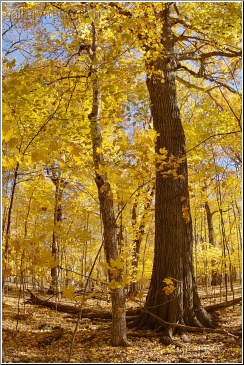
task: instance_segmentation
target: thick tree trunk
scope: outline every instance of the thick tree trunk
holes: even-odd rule
[[[168,322],[177,322],[195,326],[199,325],[212,326],[211,318],[201,306],[193,273],[193,247],[192,224],[189,200],[187,163],[186,159],[185,138],[176,97],[175,72],[176,64],[169,9],[172,4],[168,3],[161,15],[163,24],[162,41],[164,55],[156,61],[151,61],[147,63],[148,72],[147,85],[150,97],[154,128],[159,135],[156,144],[156,152],[160,154],[160,149],[166,148],[168,154],[164,166],[157,162],[156,183],[155,224],[155,248],[153,269],[151,282],[145,306],[150,311]],[[163,281],[166,277],[176,279],[176,288],[173,294],[167,296],[163,290]],[[156,328],[160,325],[150,314],[143,314],[141,320],[141,326]],[[172,161],[178,162],[177,176],[171,172],[174,168]]]

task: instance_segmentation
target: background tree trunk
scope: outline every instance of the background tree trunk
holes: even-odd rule
[[[208,227],[209,243],[213,245],[215,245],[214,236],[213,217],[212,219],[214,212],[212,213],[210,209],[209,203],[207,201],[205,204],[205,208],[207,220]]]
[[[14,170],[13,181],[11,193],[9,206],[7,216],[7,220],[5,238],[5,243],[2,261],[3,270],[2,283],[2,289],[4,295],[4,287],[5,281],[8,275],[8,265],[10,250],[9,243],[11,236],[11,222],[13,205],[14,201],[15,191],[17,184],[18,180],[19,162],[18,162]]]
[[[56,188],[55,193],[54,221],[54,225],[52,239],[52,255],[54,260],[56,261],[59,259],[60,241],[60,236],[57,230],[62,220],[62,202],[64,189],[67,183],[61,176],[61,173],[58,167],[52,167],[51,172],[51,179]],[[57,297],[60,290],[58,280],[59,273],[59,269],[58,264],[51,268],[51,280],[50,287],[48,293],[52,294],[56,293]]]
[[[132,256],[132,272],[134,279],[135,280],[131,282],[129,290],[129,294],[132,295],[136,295],[138,292],[138,281],[136,280],[136,276],[138,272],[138,266],[140,253],[141,245],[143,238],[145,235],[145,227],[146,223],[145,220],[149,212],[154,194],[155,191],[154,186],[151,191],[144,204],[144,209],[138,229],[135,233],[135,235]],[[136,201],[133,206],[132,211],[132,226],[135,226],[135,224],[137,220],[137,210],[136,212],[137,205],[137,201]]]

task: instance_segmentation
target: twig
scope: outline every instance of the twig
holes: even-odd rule
[[[74,345],[74,341],[76,336],[79,324],[82,317],[82,305],[81,308],[79,312],[75,328],[72,338],[71,343],[68,359],[67,363],[68,362],[69,364],[72,356],[72,354]],[[92,273],[95,266],[95,264],[101,251],[104,242],[102,240],[102,242],[101,246],[100,246],[94,261],[90,271],[87,279],[86,282],[84,290],[83,297],[84,298],[88,287],[88,283]]]
[[[222,136],[227,135],[241,133],[241,130],[237,130],[239,131],[233,131],[229,132],[219,133],[212,135],[208,137],[193,147],[187,150],[186,153],[188,153],[193,150],[200,146],[200,145],[204,143],[208,140],[214,137]]]

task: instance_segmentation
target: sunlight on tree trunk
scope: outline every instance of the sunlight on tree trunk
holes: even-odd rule
[[[102,137],[99,122],[100,116],[101,94],[100,88],[95,69],[91,71],[93,77],[92,86],[93,93],[92,110],[88,117],[90,121],[90,131],[92,143],[93,155],[93,160],[95,171],[95,179],[97,187],[104,230],[104,247],[107,264],[111,266],[111,259],[115,260],[119,257],[117,235],[117,226],[114,213],[113,202],[113,196],[110,184],[106,173],[100,173],[99,171],[104,165],[104,155],[97,150],[102,148]],[[122,278],[121,272],[113,274],[110,267],[108,270],[109,278],[109,282],[115,281],[116,285],[123,287],[111,288],[112,314],[111,342],[113,346],[128,346],[129,344],[126,337],[126,319],[125,296],[124,286],[121,282]],[[97,43],[95,27],[93,23],[92,28],[93,37],[91,62],[95,60],[96,54]]]
[[[184,323],[190,325],[197,325],[212,326],[211,319],[207,312],[201,307],[193,272],[193,247],[192,224],[189,201],[187,164],[186,159],[185,138],[177,102],[174,67],[176,62],[171,27],[170,10],[171,4],[167,4],[162,14],[163,33],[162,44],[167,55],[147,64],[148,72],[147,85],[150,97],[154,127],[159,135],[156,144],[156,151],[159,155],[164,148],[167,152],[166,167],[157,163],[156,182],[155,225],[155,248],[153,269],[151,282],[145,306],[150,311],[166,321]],[[163,279],[169,277],[177,280],[176,292],[168,299],[163,290]],[[147,314],[143,314],[138,322],[141,327],[158,328],[158,322]],[[174,166],[170,160],[171,156],[178,162],[177,175],[173,174]],[[168,333],[168,329],[164,329]]]

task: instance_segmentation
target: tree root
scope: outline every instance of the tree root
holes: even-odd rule
[[[233,333],[231,333],[231,328],[230,331],[226,328],[226,329],[215,328],[199,327],[189,326],[184,324],[174,323],[169,322],[165,321],[159,317],[147,310],[148,309],[143,308],[142,311],[149,314],[149,315],[153,317],[163,324],[165,326],[169,328],[178,328],[182,330],[184,332],[196,332],[215,333],[222,334],[230,336],[235,338],[239,338]]]

